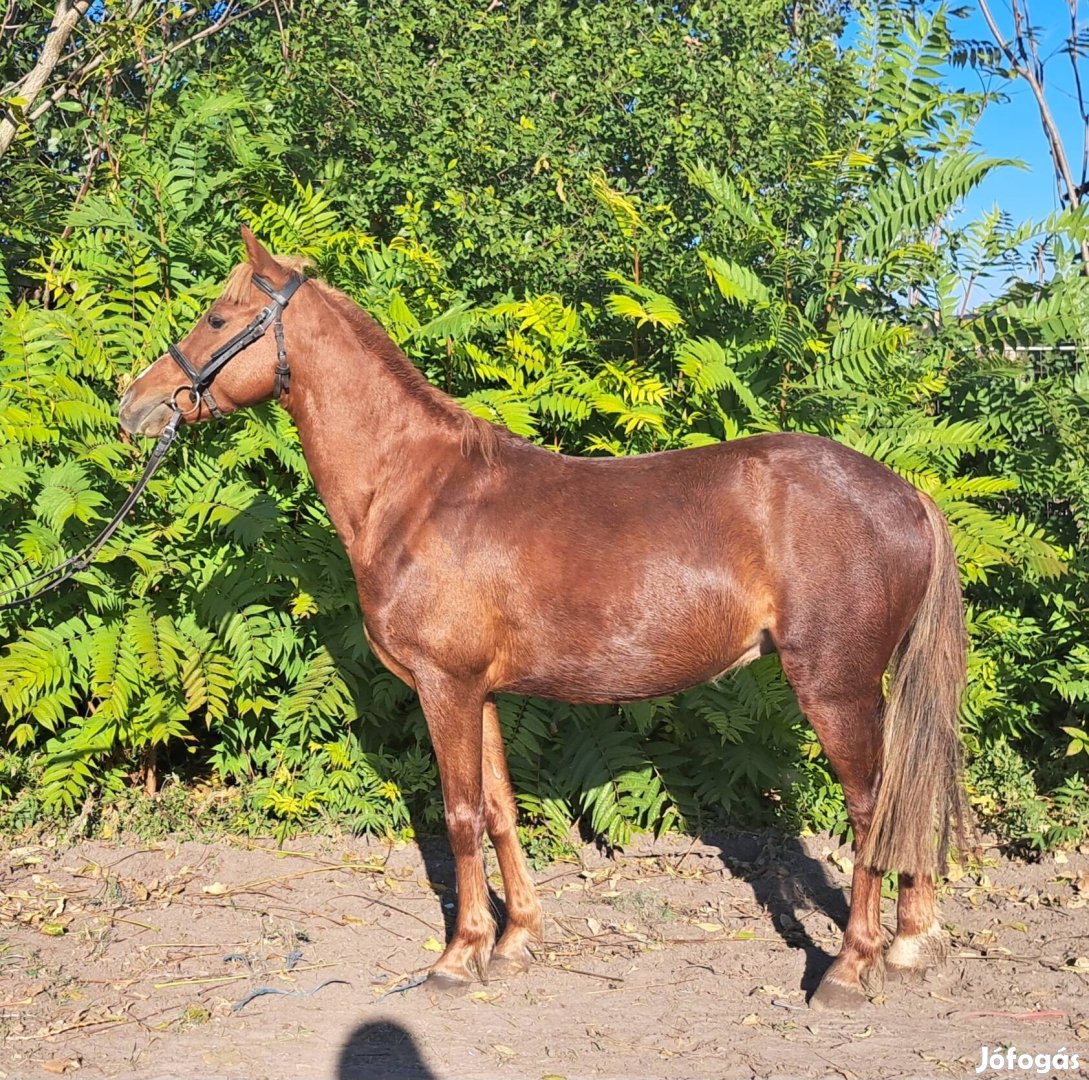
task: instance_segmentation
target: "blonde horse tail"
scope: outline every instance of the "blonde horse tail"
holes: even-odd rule
[[[864,863],[878,870],[924,875],[944,871],[951,838],[963,847],[966,803],[962,781],[962,745],[959,729],[959,710],[966,679],[967,638],[959,573],[946,519],[931,499],[921,494],[933,538],[933,554],[927,588],[913,621],[897,651],[883,723],[883,755],[881,775],[872,822],[861,855]]]

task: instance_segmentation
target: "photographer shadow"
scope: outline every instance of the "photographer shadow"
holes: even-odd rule
[[[411,1031],[400,1023],[385,1019],[363,1023],[357,1026],[342,1047],[337,1063],[336,1080],[438,1080],[437,1074],[428,1067]]]

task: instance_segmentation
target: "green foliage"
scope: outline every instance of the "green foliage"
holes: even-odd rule
[[[1041,785],[1031,765],[1002,736],[989,745],[987,754],[977,758],[969,768],[969,784],[974,806],[992,823],[998,837],[1022,852],[1038,852],[1077,844],[1083,839],[1089,826],[1089,809],[1085,801],[1086,775],[1076,772],[1069,774],[1046,799],[1039,794]]]
[[[281,37],[269,11],[248,16],[193,55],[147,71],[117,44],[110,109],[50,114],[47,130],[21,132],[41,153],[0,158],[0,191],[25,195],[0,227],[0,588],[17,585],[92,537],[140,471],[145,448],[118,438],[115,401],[127,381],[195,318],[238,256],[237,221],[246,220],[274,250],[311,257],[320,273],[369,309],[426,375],[473,411],[559,451],[618,455],[692,446],[774,429],[819,432],[878,458],[932,495],[949,517],[969,599],[972,657],[965,716],[974,803],[1004,838],[1033,849],[1077,842],[1089,827],[1083,754],[1089,742],[1089,627],[1085,533],[1089,516],[1085,281],[1075,257],[1089,217],[1078,210],[1015,225],[999,212],[959,225],[958,201],[1000,163],[973,153],[969,137],[986,98],[942,89],[941,72],[955,46],[946,13],[905,16],[898,5],[864,7],[857,46],[841,55],[829,44],[836,20],[800,4],[797,30],[783,25],[779,4],[706,6],[516,3],[487,11],[450,3],[343,6],[308,20],[302,2]],[[272,406],[186,432],[135,514],[73,589],[2,621],[0,795],[10,823],[78,811],[90,793],[125,808],[146,771],[204,778],[238,792],[237,828],[271,819],[282,830],[331,817],[355,829],[403,836],[442,821],[436,775],[418,702],[365,648],[350,570],[312,486],[289,417]],[[538,854],[563,841],[573,823],[619,845],[635,830],[732,821],[846,829],[842,796],[773,656],[721,682],[663,700],[609,709],[503,698],[499,707],[528,839]],[[1031,243],[1049,267],[1042,284],[1023,258]]]

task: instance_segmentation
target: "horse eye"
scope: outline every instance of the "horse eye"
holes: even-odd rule
[[[207,320],[210,327],[216,330],[223,328],[225,324],[226,320],[216,314],[210,314]]]

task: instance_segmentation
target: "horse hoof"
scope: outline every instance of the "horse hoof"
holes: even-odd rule
[[[946,953],[946,941],[941,928],[935,923],[931,929],[921,934],[909,935],[898,935],[891,944],[885,956],[886,981],[902,984],[920,983],[932,971],[942,968]]]
[[[471,985],[471,980],[459,978],[442,972],[430,972],[424,984],[425,989],[437,992],[447,996],[461,996],[465,994]]]
[[[819,1010],[853,1012],[866,1003],[868,999],[861,987],[847,984],[825,977],[809,1000],[810,1007]]]
[[[894,984],[907,985],[920,983],[924,980],[926,973],[926,968],[916,968],[885,963],[885,979],[887,984]]]

